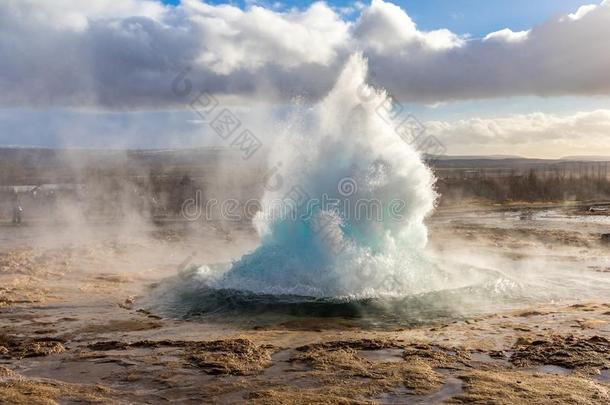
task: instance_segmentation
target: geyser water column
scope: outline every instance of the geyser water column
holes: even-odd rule
[[[356,54],[349,59],[335,86],[323,100],[311,108],[303,109],[278,126],[283,129],[274,140],[270,153],[269,168],[276,168],[283,181],[267,189],[262,200],[262,209],[253,222],[261,238],[260,246],[221,271],[203,265],[199,270],[199,275],[209,287],[216,289],[232,289],[264,294],[287,294],[320,297],[361,297],[410,294],[433,290],[437,287],[434,275],[423,254],[427,239],[427,231],[424,220],[434,207],[436,196],[433,187],[433,176],[416,151],[395,134],[395,127],[386,121],[377,111],[380,101],[386,98],[385,93],[366,85],[367,65],[362,55]]]

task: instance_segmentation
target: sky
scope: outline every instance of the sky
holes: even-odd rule
[[[350,54],[361,52],[368,60],[372,83],[385,89],[446,145],[449,154],[504,154],[553,158],[568,155],[610,155],[610,0],[538,0],[534,1],[418,0],[355,2],[256,1],[204,2],[197,0],[56,0],[3,0],[0,4],[0,145],[59,147],[115,147],[148,148],[211,146],[219,140],[198,122],[172,86],[187,66],[190,83],[196,89],[205,89],[223,103],[240,110],[242,121],[257,120],[257,105],[282,112],[297,96],[312,104],[329,91]]]
[[[596,0],[502,0],[498,1],[480,0],[401,0],[392,2],[407,12],[422,30],[431,30],[445,28],[460,34],[469,34],[475,37],[481,37],[491,32],[506,28],[516,31],[526,30],[554,16],[571,13],[583,5],[593,4]],[[288,10],[295,7],[303,9],[315,2],[297,0],[299,1],[209,1],[210,5],[227,3],[237,5],[242,8],[254,5],[260,5],[281,10]],[[356,8],[353,1],[329,1],[328,4],[337,8]],[[174,5],[179,4],[181,0],[164,0],[163,4]],[[347,16],[353,20],[358,16],[358,12],[352,12]]]

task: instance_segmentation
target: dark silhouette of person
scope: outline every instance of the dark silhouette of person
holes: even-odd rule
[[[21,224],[22,221],[22,217],[23,209],[20,203],[20,200],[17,191],[15,191],[13,197],[13,216],[12,220],[13,224]]]

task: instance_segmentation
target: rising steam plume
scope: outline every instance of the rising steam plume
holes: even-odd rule
[[[253,221],[262,242],[258,248],[224,269],[204,265],[198,272],[210,287],[273,294],[289,294],[321,297],[387,295],[401,295],[425,291],[431,287],[431,275],[422,252],[427,242],[427,231],[424,221],[434,208],[436,195],[433,189],[434,178],[429,168],[425,166],[417,152],[398,137],[393,129],[376,110],[377,104],[369,100],[385,97],[385,93],[366,85],[367,63],[361,54],[355,54],[349,60],[334,87],[322,101],[311,108],[294,108],[297,112],[279,126],[282,130],[270,150],[269,168],[278,168],[283,181],[276,187],[268,187],[262,199],[262,210]]]

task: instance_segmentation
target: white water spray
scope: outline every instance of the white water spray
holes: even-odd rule
[[[262,210],[254,221],[261,238],[260,246],[220,272],[207,266],[200,267],[199,276],[212,288],[238,290],[269,294],[291,294],[321,297],[358,297],[412,294],[436,289],[436,278],[423,254],[427,239],[427,231],[424,221],[434,208],[436,196],[433,188],[434,178],[429,168],[425,166],[417,152],[397,135],[393,126],[377,113],[378,101],[386,98],[385,93],[366,85],[367,65],[362,55],[353,55],[347,63],[334,88],[318,105],[295,114],[280,126],[285,129],[278,136],[270,152],[269,168],[278,168],[282,180],[266,191],[262,201]],[[291,210],[278,215],[278,202],[283,202]]]

